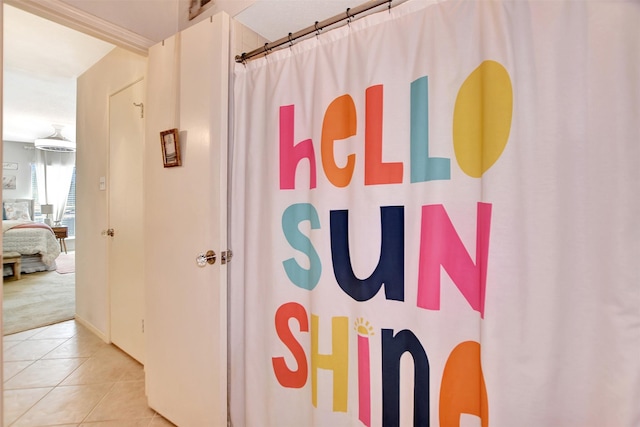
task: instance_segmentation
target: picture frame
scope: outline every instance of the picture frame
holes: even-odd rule
[[[11,190],[15,190],[17,187],[16,182],[17,184],[17,180],[15,175],[7,175],[2,177],[2,188],[4,189]]]
[[[178,129],[175,128],[160,132],[160,137],[162,150],[163,164],[165,168],[170,167],[181,166],[181,159]]]
[[[209,8],[214,5],[215,2],[211,0],[191,0],[189,8],[189,15],[188,19],[191,20],[199,15]]]

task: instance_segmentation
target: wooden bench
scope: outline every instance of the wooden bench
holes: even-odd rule
[[[2,256],[3,260],[3,266],[8,264],[12,265],[13,272],[13,276],[15,280],[19,280],[21,273],[21,257],[20,253],[14,252],[3,252]]]

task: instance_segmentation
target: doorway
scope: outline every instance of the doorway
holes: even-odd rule
[[[71,8],[57,9],[54,4],[44,2],[37,5],[20,2],[13,7],[5,5],[2,10],[8,9],[27,18],[40,20],[38,24],[25,25],[16,35],[8,30],[19,21],[14,15],[5,14],[3,18],[5,46],[3,60],[11,52],[11,40],[30,41],[31,37],[53,26],[65,33],[65,42],[47,49],[54,62],[58,59],[72,60],[82,65],[81,69],[73,72],[72,87],[66,86],[61,90],[73,100],[72,115],[78,126],[72,125],[75,135],[71,132],[66,136],[77,141],[79,149],[76,153],[78,212],[76,223],[75,256],[76,260],[75,319],[106,341],[110,341],[108,269],[108,240],[103,233],[108,227],[107,179],[109,163],[108,99],[111,94],[143,76],[146,71],[146,52],[151,41],[126,29],[111,25],[104,26],[95,16],[78,9]],[[20,110],[24,117],[11,116],[9,109],[4,111],[5,141],[8,128],[20,123],[26,123],[28,129],[33,129],[36,115],[27,114],[27,107]],[[81,37],[86,41],[81,55],[70,51],[73,37]],[[50,84],[31,84],[27,86],[39,88],[62,85],[60,75],[47,77]],[[10,98],[10,92],[19,86],[8,81],[5,73],[5,99]],[[34,101],[31,97],[29,107],[37,106],[41,110],[46,103],[42,97]],[[48,33],[46,39],[30,45],[44,45],[55,38]],[[22,57],[33,58],[22,45],[19,50]],[[71,67],[54,67],[60,73],[68,73]],[[41,70],[50,66],[50,61],[41,61]],[[86,29],[98,38],[90,37],[83,33]],[[56,104],[57,110],[62,113],[62,104]],[[11,61],[5,61],[2,68],[6,69]],[[33,142],[34,136],[25,140]],[[21,99],[19,92],[15,99]],[[51,126],[48,120],[47,129]]]
[[[3,169],[3,176],[13,180],[13,187],[3,190],[3,200],[14,199],[34,200],[30,217],[34,222],[43,223],[45,215],[37,197],[37,184],[35,168],[36,158],[35,139],[51,135],[55,125],[62,125],[62,135],[75,142],[76,96],[76,77],[114,46],[4,3],[2,12],[4,37],[3,62],[3,160],[9,167]],[[55,284],[59,289],[61,280],[68,292],[59,296],[74,307],[58,314],[60,299],[43,305],[44,313],[26,317],[27,322],[18,329],[27,329],[58,320],[72,319],[75,309],[75,276],[74,272],[75,243],[75,172],[71,184],[60,185],[61,193],[69,193],[63,221],[55,230],[55,237],[60,244],[61,254],[55,262],[65,266],[63,275],[56,271],[38,272],[44,267],[29,267],[23,263],[23,271],[30,272],[21,278],[49,286]],[[14,282],[25,285],[27,280]],[[12,332],[6,328],[5,333]]]

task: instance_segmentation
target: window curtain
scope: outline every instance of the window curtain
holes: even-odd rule
[[[235,68],[231,222],[229,387],[231,420],[233,426],[602,426],[631,427],[640,425],[640,135],[640,3],[633,1],[599,2],[527,1],[431,1],[415,0],[351,22]]]
[[[73,174],[73,169],[75,165],[75,152],[62,152],[39,150],[35,150],[36,177],[38,192],[38,202],[40,205],[45,204],[49,204],[53,205],[53,222],[60,223],[63,219]]]

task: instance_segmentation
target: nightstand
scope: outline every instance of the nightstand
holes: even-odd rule
[[[64,250],[65,253],[67,253],[67,249],[65,240],[68,236],[68,227],[66,226],[52,226],[52,230],[53,230],[56,237],[59,240],[60,244],[60,251]]]

